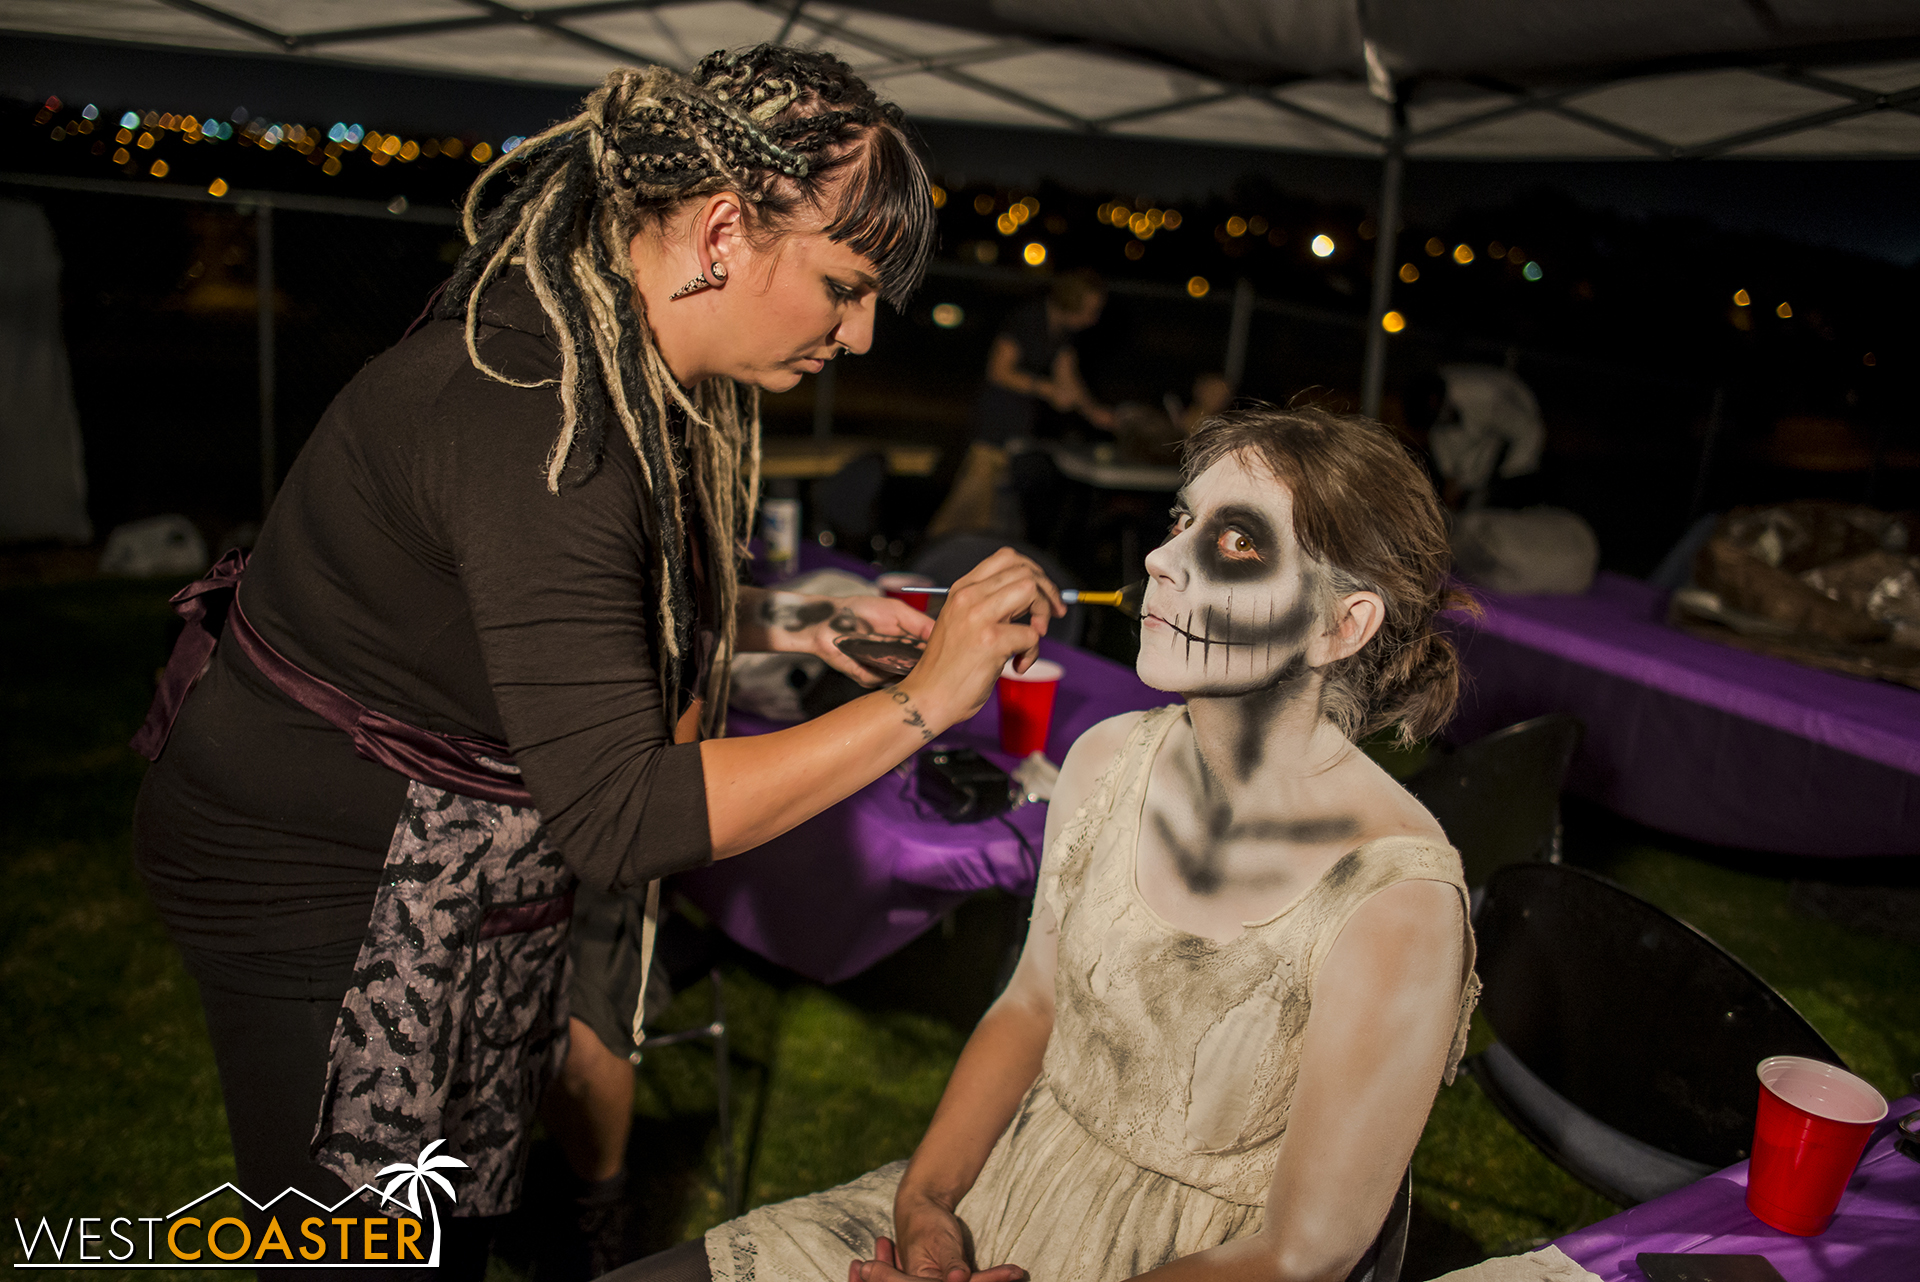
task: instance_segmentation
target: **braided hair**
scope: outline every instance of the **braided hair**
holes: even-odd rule
[[[906,136],[899,108],[880,101],[840,58],[765,44],[742,52],[715,52],[686,76],[663,67],[617,69],[583,102],[581,113],[528,140],[487,168],[466,195],[462,218],[468,244],[436,306],[435,318],[463,321],[470,361],[488,377],[523,388],[557,383],[562,423],[546,462],[546,487],[556,495],[584,483],[597,470],[610,426],[617,424],[637,456],[648,502],[641,515],[655,561],[658,601],[656,664],[670,721],[681,704],[680,663],[692,650],[696,608],[689,554],[688,507],[695,509],[714,568],[708,578],[721,629],[706,688],[705,734],[722,732],[735,627],[738,574],[759,493],[759,393],[720,376],[683,390],[659,354],[627,249],[633,236],[687,201],[730,190],[746,201],[750,232],[775,233],[805,207],[826,214],[825,235],[873,263],[881,296],[900,308],[924,277],[936,236],[929,178]],[[477,344],[481,296],[508,265],[519,265],[555,333],[563,364],[559,379],[523,384],[487,364]],[[487,184],[511,168],[515,185],[495,209],[478,213]],[[675,413],[685,422],[684,440],[673,430]]]

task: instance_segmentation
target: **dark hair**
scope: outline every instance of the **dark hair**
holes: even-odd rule
[[[656,659],[670,719],[678,706],[679,657],[690,652],[695,612],[682,485],[691,480],[710,555],[725,560],[708,577],[722,630],[707,691],[708,731],[723,727],[738,582],[731,558],[743,556],[759,483],[759,397],[724,378],[708,379],[688,395],[665,366],[638,298],[627,245],[641,228],[687,201],[730,189],[745,199],[750,231],[775,234],[804,207],[826,214],[825,234],[874,263],[883,296],[900,307],[920,283],[933,252],[936,227],[929,180],[905,133],[899,108],[882,102],[839,58],[763,44],[745,51],[711,53],[687,76],[662,67],[617,69],[584,102],[580,113],[529,140],[486,170],[468,193],[463,213],[468,244],[435,309],[436,318],[464,320],[473,365],[502,382],[515,382],[483,361],[476,341],[481,296],[502,270],[517,260],[553,329],[563,364],[558,386],[562,422],[547,463],[547,484],[554,493],[583,482],[598,468],[609,428],[620,426],[638,457],[650,503],[644,513],[660,595]],[[512,170],[513,189],[485,219],[476,216],[484,188],[495,175]],[[670,426],[675,407],[688,423],[683,443]]]
[[[1189,481],[1226,456],[1241,455],[1260,462],[1291,491],[1294,534],[1303,548],[1329,571],[1331,594],[1337,598],[1362,590],[1378,594],[1386,612],[1378,632],[1360,651],[1323,668],[1323,712],[1352,739],[1393,727],[1404,744],[1429,736],[1445,725],[1458,699],[1461,676],[1453,644],[1433,627],[1436,614],[1445,608],[1473,608],[1471,600],[1448,585],[1451,556],[1442,508],[1424,469],[1386,427],[1369,419],[1308,406],[1284,410],[1262,405],[1210,417],[1186,443],[1182,466]]]
[[[1109,291],[1103,277],[1091,268],[1078,268],[1057,275],[1050,285],[1049,300],[1056,309],[1065,312],[1076,312],[1089,300],[1096,297],[1104,298]]]

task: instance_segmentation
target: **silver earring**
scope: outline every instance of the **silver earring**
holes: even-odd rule
[[[699,274],[676,291],[670,295],[670,301],[678,300],[712,287],[711,283],[704,274]]]

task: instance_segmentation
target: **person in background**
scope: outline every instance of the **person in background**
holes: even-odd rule
[[[1216,372],[1206,372],[1197,376],[1193,384],[1190,402],[1177,417],[1183,438],[1193,436],[1208,419],[1225,411],[1234,398],[1234,388],[1224,375]]]
[[[1073,337],[1098,323],[1108,297],[1104,280],[1090,269],[1079,269],[1056,276],[1046,297],[1017,309],[1009,317],[989,350],[985,383],[974,412],[975,435],[949,495],[927,529],[929,539],[960,531],[1003,530],[1013,523],[1011,512],[996,510],[996,496],[1007,488],[1011,457],[1028,440],[1061,435],[1059,419],[1074,415],[1104,432],[1113,430],[1114,413],[1094,398],[1081,377]]]

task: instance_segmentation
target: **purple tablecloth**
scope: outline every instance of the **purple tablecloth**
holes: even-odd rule
[[[918,801],[912,781],[896,771],[759,849],[676,878],[675,885],[742,946],[823,984],[850,978],[915,939],[968,894],[992,887],[1024,895],[1033,889],[1046,814],[1045,804],[1023,806],[1001,820],[955,825],[941,820]],[[1058,764],[1079,735],[1108,716],[1170,703],[1172,697],[1142,685],[1131,668],[1074,647],[1042,642],[1042,653],[1065,668],[1045,753]],[[939,742],[969,746],[1010,771],[1018,762],[998,749],[998,706],[991,698],[981,713],[942,736]],[[780,728],[776,724],[735,712],[728,721],[732,734],[755,734]],[[862,570],[857,564],[815,552],[803,556],[802,566]]]
[[[1920,1276],[1920,1163],[1898,1153],[1893,1147],[1894,1121],[1920,1107],[1920,1095],[1893,1101],[1887,1121],[1879,1127],[1841,1201],[1833,1224],[1821,1237],[1801,1238],[1770,1228],[1751,1215],[1744,1204],[1748,1164],[1740,1163],[1677,1191],[1559,1239],[1559,1249],[1607,1282],[1646,1282],[1634,1259],[1637,1253],[1758,1254],[1767,1258],[1787,1282],[1911,1282]]]
[[[1708,642],[1664,625],[1665,595],[1636,580],[1602,573],[1587,595],[1524,597],[1478,591],[1487,612],[1479,622],[1453,619],[1470,680],[1449,736],[1463,742],[1532,716],[1563,711],[1580,717],[1588,731],[1567,786],[1631,818],[1672,833],[1720,844],[1800,855],[1857,856],[1920,854],[1920,691],[1838,675]]]

